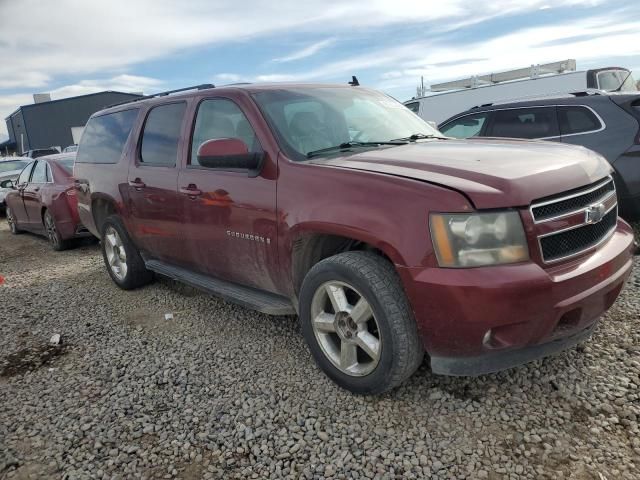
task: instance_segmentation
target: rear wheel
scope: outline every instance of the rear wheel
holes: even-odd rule
[[[69,248],[71,241],[62,239],[58,230],[56,224],[55,220],[52,214],[46,209],[43,216],[43,223],[48,240],[52,249],[56,251],[61,251]]]
[[[5,211],[7,223],[8,223],[11,233],[15,235],[21,233],[21,231],[17,226],[17,221],[11,209],[7,206]]]
[[[138,288],[151,282],[153,278],[153,273],[146,269],[144,262],[137,249],[129,237],[123,224],[118,216],[112,215],[105,220],[102,229],[101,243],[104,262],[111,277],[116,284],[121,288],[126,290]]]
[[[326,374],[340,386],[357,394],[376,394],[395,388],[412,375],[421,363],[424,354],[412,312],[395,269],[386,259],[369,252],[348,252],[325,259],[314,266],[304,279],[300,294],[300,312],[302,331],[316,361]]]

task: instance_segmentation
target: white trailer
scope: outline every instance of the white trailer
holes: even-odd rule
[[[444,83],[431,85],[429,93],[404,102],[405,105],[424,119],[439,124],[452,116],[474,107],[495,103],[531,99],[552,95],[599,90],[611,91],[618,88],[623,81],[622,91],[630,90],[638,91],[629,70],[621,67],[611,67],[581,71],[576,71],[576,60],[568,60],[480,76],[476,76]]]

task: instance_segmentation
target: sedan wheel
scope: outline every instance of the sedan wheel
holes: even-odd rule
[[[104,246],[108,265],[112,273],[118,280],[123,281],[126,277],[128,269],[126,252],[121,238],[117,230],[110,225],[105,231],[105,242]]]
[[[44,216],[44,221],[46,233],[49,240],[53,248],[59,247],[60,241],[56,227],[55,222],[53,218],[49,212],[46,212]]]
[[[333,365],[343,373],[352,376],[363,376],[372,372],[379,363],[382,346],[382,341],[378,324],[368,301],[352,286],[345,282],[333,281],[322,284],[316,291],[313,298],[311,308],[311,317],[312,327],[316,338],[323,352]]]
[[[11,210],[7,205],[6,210],[6,219],[12,234],[16,234],[19,233],[18,228],[17,230],[16,220]]]

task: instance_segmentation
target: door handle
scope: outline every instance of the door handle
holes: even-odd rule
[[[137,190],[141,190],[141,189],[146,187],[146,184],[139,178],[135,178],[132,182],[131,180],[127,183],[129,183],[129,185],[133,187]]]
[[[201,196],[203,192],[199,189],[198,189],[196,185],[192,184],[191,184],[187,187],[183,187],[179,188],[179,192],[183,194],[187,195],[191,197]]]
[[[34,190],[36,192],[38,192],[40,189],[40,187],[35,187]]]

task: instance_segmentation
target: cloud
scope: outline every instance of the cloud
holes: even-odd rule
[[[314,43],[302,49],[296,51],[284,57],[278,58],[273,59],[273,62],[280,63],[284,63],[298,60],[306,58],[314,55],[321,50],[335,43],[335,39],[331,38]]]
[[[0,58],[11,59],[11,68],[3,71],[3,89],[18,85],[30,88],[44,86],[47,81],[61,75],[94,75],[98,72],[121,70],[136,64],[175,54],[193,47],[237,42],[283,32],[334,35],[392,25],[432,22],[450,26],[478,22],[491,17],[535,10],[547,3],[541,0],[495,0],[489,3],[464,0],[451,0],[426,4],[421,0],[371,0],[367,2],[346,2],[339,0],[309,0],[303,3],[296,0],[251,0],[240,5],[234,0],[194,0],[179,3],[172,0],[112,0],[108,3],[70,0],[43,3],[38,0],[23,0],[19,2],[0,1],[0,18],[11,18],[14,25],[20,25],[20,35],[10,28],[0,29]],[[288,56],[293,61],[297,56],[315,53],[312,45]],[[560,6],[579,4],[581,0],[558,0],[553,4]]]

